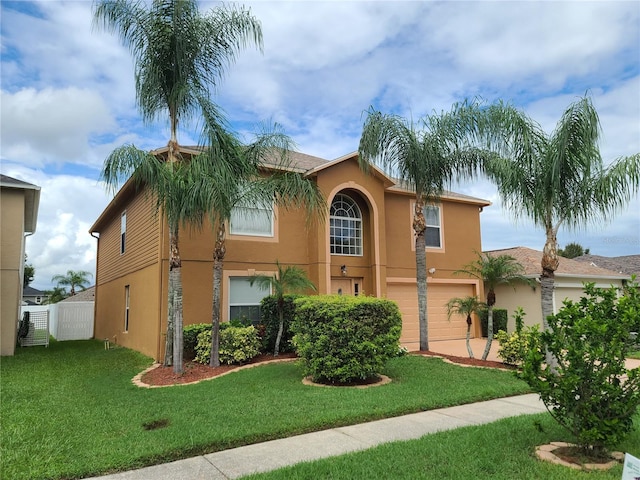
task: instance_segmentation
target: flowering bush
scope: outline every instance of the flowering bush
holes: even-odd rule
[[[500,345],[497,353],[504,363],[511,365],[520,365],[524,360],[530,349],[535,347],[537,336],[539,329],[538,325],[531,326],[524,329],[523,320],[525,313],[519,306],[514,315],[516,330],[510,334],[503,330],[498,331],[496,338]]]
[[[637,323],[640,312],[640,290],[637,283],[632,282],[621,291],[614,287],[607,289],[595,288],[594,284],[585,284],[584,295],[579,302],[564,301],[564,307],[555,315],[548,317],[549,329],[535,335],[536,346],[529,351],[524,361],[521,376],[541,397],[553,417],[575,436],[576,443],[589,456],[604,456],[607,448],[616,444],[632,430],[633,417],[640,405],[640,367],[628,371],[625,367],[625,358],[631,347],[630,333]],[[555,361],[546,363],[545,352],[549,352]]]
[[[249,361],[260,353],[261,342],[258,335],[256,328],[252,326],[242,327],[229,326],[225,328],[220,328],[219,345],[219,354],[220,362],[226,364],[243,363]],[[211,344],[211,330],[201,332],[198,336],[198,342],[196,346],[196,356],[195,361],[204,364],[208,364],[210,360]]]

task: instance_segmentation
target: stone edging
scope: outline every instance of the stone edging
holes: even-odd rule
[[[365,385],[330,385],[313,382],[310,377],[303,378],[302,382],[304,385],[320,387],[337,388],[351,388],[362,389],[380,386],[388,384],[392,381],[389,377],[385,375],[379,374],[380,380],[374,383],[369,384]]]
[[[613,459],[606,463],[589,463],[580,465],[567,462],[556,456],[553,452],[554,451],[559,448],[564,447],[574,446],[573,444],[562,442],[552,442],[549,444],[536,447],[536,456],[541,460],[547,461],[556,464],[579,470],[607,470],[624,461],[624,453],[620,452],[611,452],[610,454]]]
[[[142,382],[142,377],[147,373],[161,366],[161,363],[155,363],[148,368],[134,376],[131,382],[138,387],[150,389],[159,388],[182,386],[192,385],[222,377],[232,373],[246,369],[268,364],[275,363],[298,360],[298,358],[286,358],[284,359],[277,359],[251,364],[243,365],[236,368],[215,376],[198,380],[196,381],[185,383],[180,383],[165,385],[150,385]]]

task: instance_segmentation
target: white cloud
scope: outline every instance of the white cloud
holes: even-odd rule
[[[91,140],[92,134],[103,133],[114,127],[114,121],[101,97],[89,90],[68,87],[63,89],[48,88],[41,90],[26,88],[13,93],[1,91],[1,128],[2,158],[22,161],[26,166],[41,167],[48,163],[62,164],[66,162],[73,163],[92,163]]]

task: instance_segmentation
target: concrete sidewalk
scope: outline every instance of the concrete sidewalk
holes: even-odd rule
[[[504,418],[547,411],[537,394],[528,394],[424,412],[332,429],[246,446],[141,469],[94,478],[105,480],[214,480],[233,479],[254,473],[269,471],[295,464],[367,449],[387,442],[416,439],[428,434],[465,426],[485,424]]]

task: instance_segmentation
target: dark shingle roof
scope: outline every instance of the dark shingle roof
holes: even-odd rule
[[[640,255],[632,255],[612,257],[607,257],[595,255],[583,255],[572,260],[574,260],[610,270],[620,273],[630,275],[634,274],[640,277]]]

